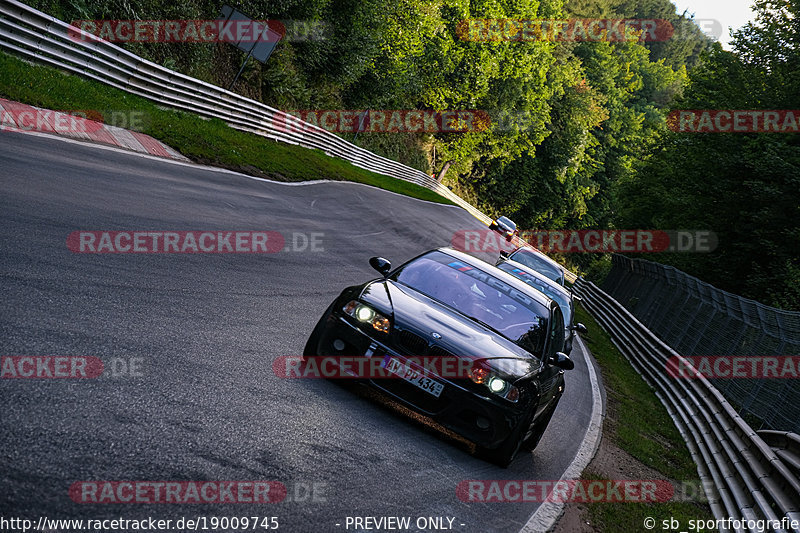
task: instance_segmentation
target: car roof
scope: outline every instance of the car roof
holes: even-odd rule
[[[491,275],[509,285],[549,309],[555,302],[550,298],[518,278],[506,272],[499,269],[493,265],[466,253],[450,248],[444,247],[434,251],[438,251],[450,256],[466,264]]]
[[[563,274],[565,271],[564,267],[540,251],[530,246],[521,246],[509,255],[512,256],[518,252],[525,251],[537,256],[541,258],[553,266],[559,269]]]
[[[571,298],[573,293],[560,284],[532,268],[512,260],[505,260],[502,264],[510,265],[523,271],[535,278],[543,284],[548,286],[548,287],[558,291]]]

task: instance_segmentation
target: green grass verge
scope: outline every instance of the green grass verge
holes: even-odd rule
[[[684,483],[699,491],[700,498],[704,498],[695,464],[684,441],[671,418],[653,391],[612,343],[608,335],[582,306],[576,308],[576,320],[585,324],[590,332],[581,336],[596,359],[600,367],[607,393],[607,416],[604,426],[604,437],[645,465],[661,474],[664,479],[679,484]],[[662,521],[674,518],[686,529],[690,520],[713,520],[710,508],[703,502],[672,501],[661,503],[593,503],[588,505],[591,523],[603,531],[645,531],[644,520],[650,516],[657,521],[657,530],[662,530]],[[602,476],[587,470],[582,477],[586,479],[597,479]]]
[[[142,118],[140,127],[136,129],[165,143],[196,162],[227,168],[282,181],[299,181],[324,179],[359,182],[420,199],[447,204],[453,203],[435,192],[415,184],[358,168],[343,160],[328,156],[320,151],[274,142],[257,135],[237,131],[218,119],[205,120],[196,115],[162,108],[145,99],[94,81],[63,73],[53,68],[33,65],[0,51],[0,97],[43,108],[58,110],[90,110],[100,112],[108,122],[113,116],[124,117],[133,112]],[[129,124],[118,123],[112,124],[129,128]]]

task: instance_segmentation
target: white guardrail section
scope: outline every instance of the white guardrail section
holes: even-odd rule
[[[234,128],[263,136],[278,141],[320,150],[330,156],[344,159],[361,168],[417,184],[434,191],[458,205],[488,225],[491,219],[447,188],[423,172],[375,154],[344,140],[332,133],[256,101],[160,66],[15,0],[0,0],[0,48],[31,61],[41,63],[113,86],[169,107],[224,121]]]
[[[654,335],[617,301],[594,285],[580,278],[574,286],[575,290],[583,299],[583,304],[610,335],[614,343],[656,392],[682,434],[696,463],[714,515],[717,519],[780,520],[784,517],[800,521],[800,436],[778,432],[756,432],[736,412],[715,387],[705,379],[678,379],[671,377],[667,369],[667,360],[682,357]],[[775,531],[800,531],[776,528]],[[688,360],[684,360],[688,369],[692,367]],[[753,528],[736,531],[759,531]]]

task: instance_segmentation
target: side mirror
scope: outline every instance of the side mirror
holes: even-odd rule
[[[511,255],[509,251],[501,251],[499,256],[505,259],[508,259],[510,256]]]
[[[584,334],[588,333],[588,330],[585,325],[581,323],[577,323],[572,327],[573,331],[575,331],[579,333]]]
[[[557,352],[555,356],[551,357],[549,363],[554,366],[555,366],[564,370],[573,370],[575,366],[574,363],[569,356],[561,352]]]
[[[373,257],[369,259],[369,264],[378,272],[385,277],[391,269],[391,263],[387,260],[381,257]]]

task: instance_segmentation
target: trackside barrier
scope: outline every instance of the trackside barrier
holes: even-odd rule
[[[771,307],[717,288],[671,266],[615,254],[612,258],[613,267],[601,287],[623,305],[667,344],[684,356],[715,356],[760,357],[800,355],[800,313]],[[715,379],[711,382],[755,428],[800,433],[800,379]]]
[[[800,478],[800,435],[794,433],[769,430],[764,430],[758,432],[765,442],[771,446],[776,453],[795,474]]]
[[[800,521],[800,483],[797,466],[792,460],[800,457],[800,435],[776,432],[755,432],[736,412],[719,391],[703,377],[695,379],[674,379],[667,373],[667,360],[681,356],[660,340],[621,305],[595,285],[579,278],[573,288],[583,299],[583,304],[609,334],[618,348],[656,392],[684,438],[697,465],[700,477],[704,484],[712,511],[717,519],[734,518],[752,520],[779,520],[784,517]]]

